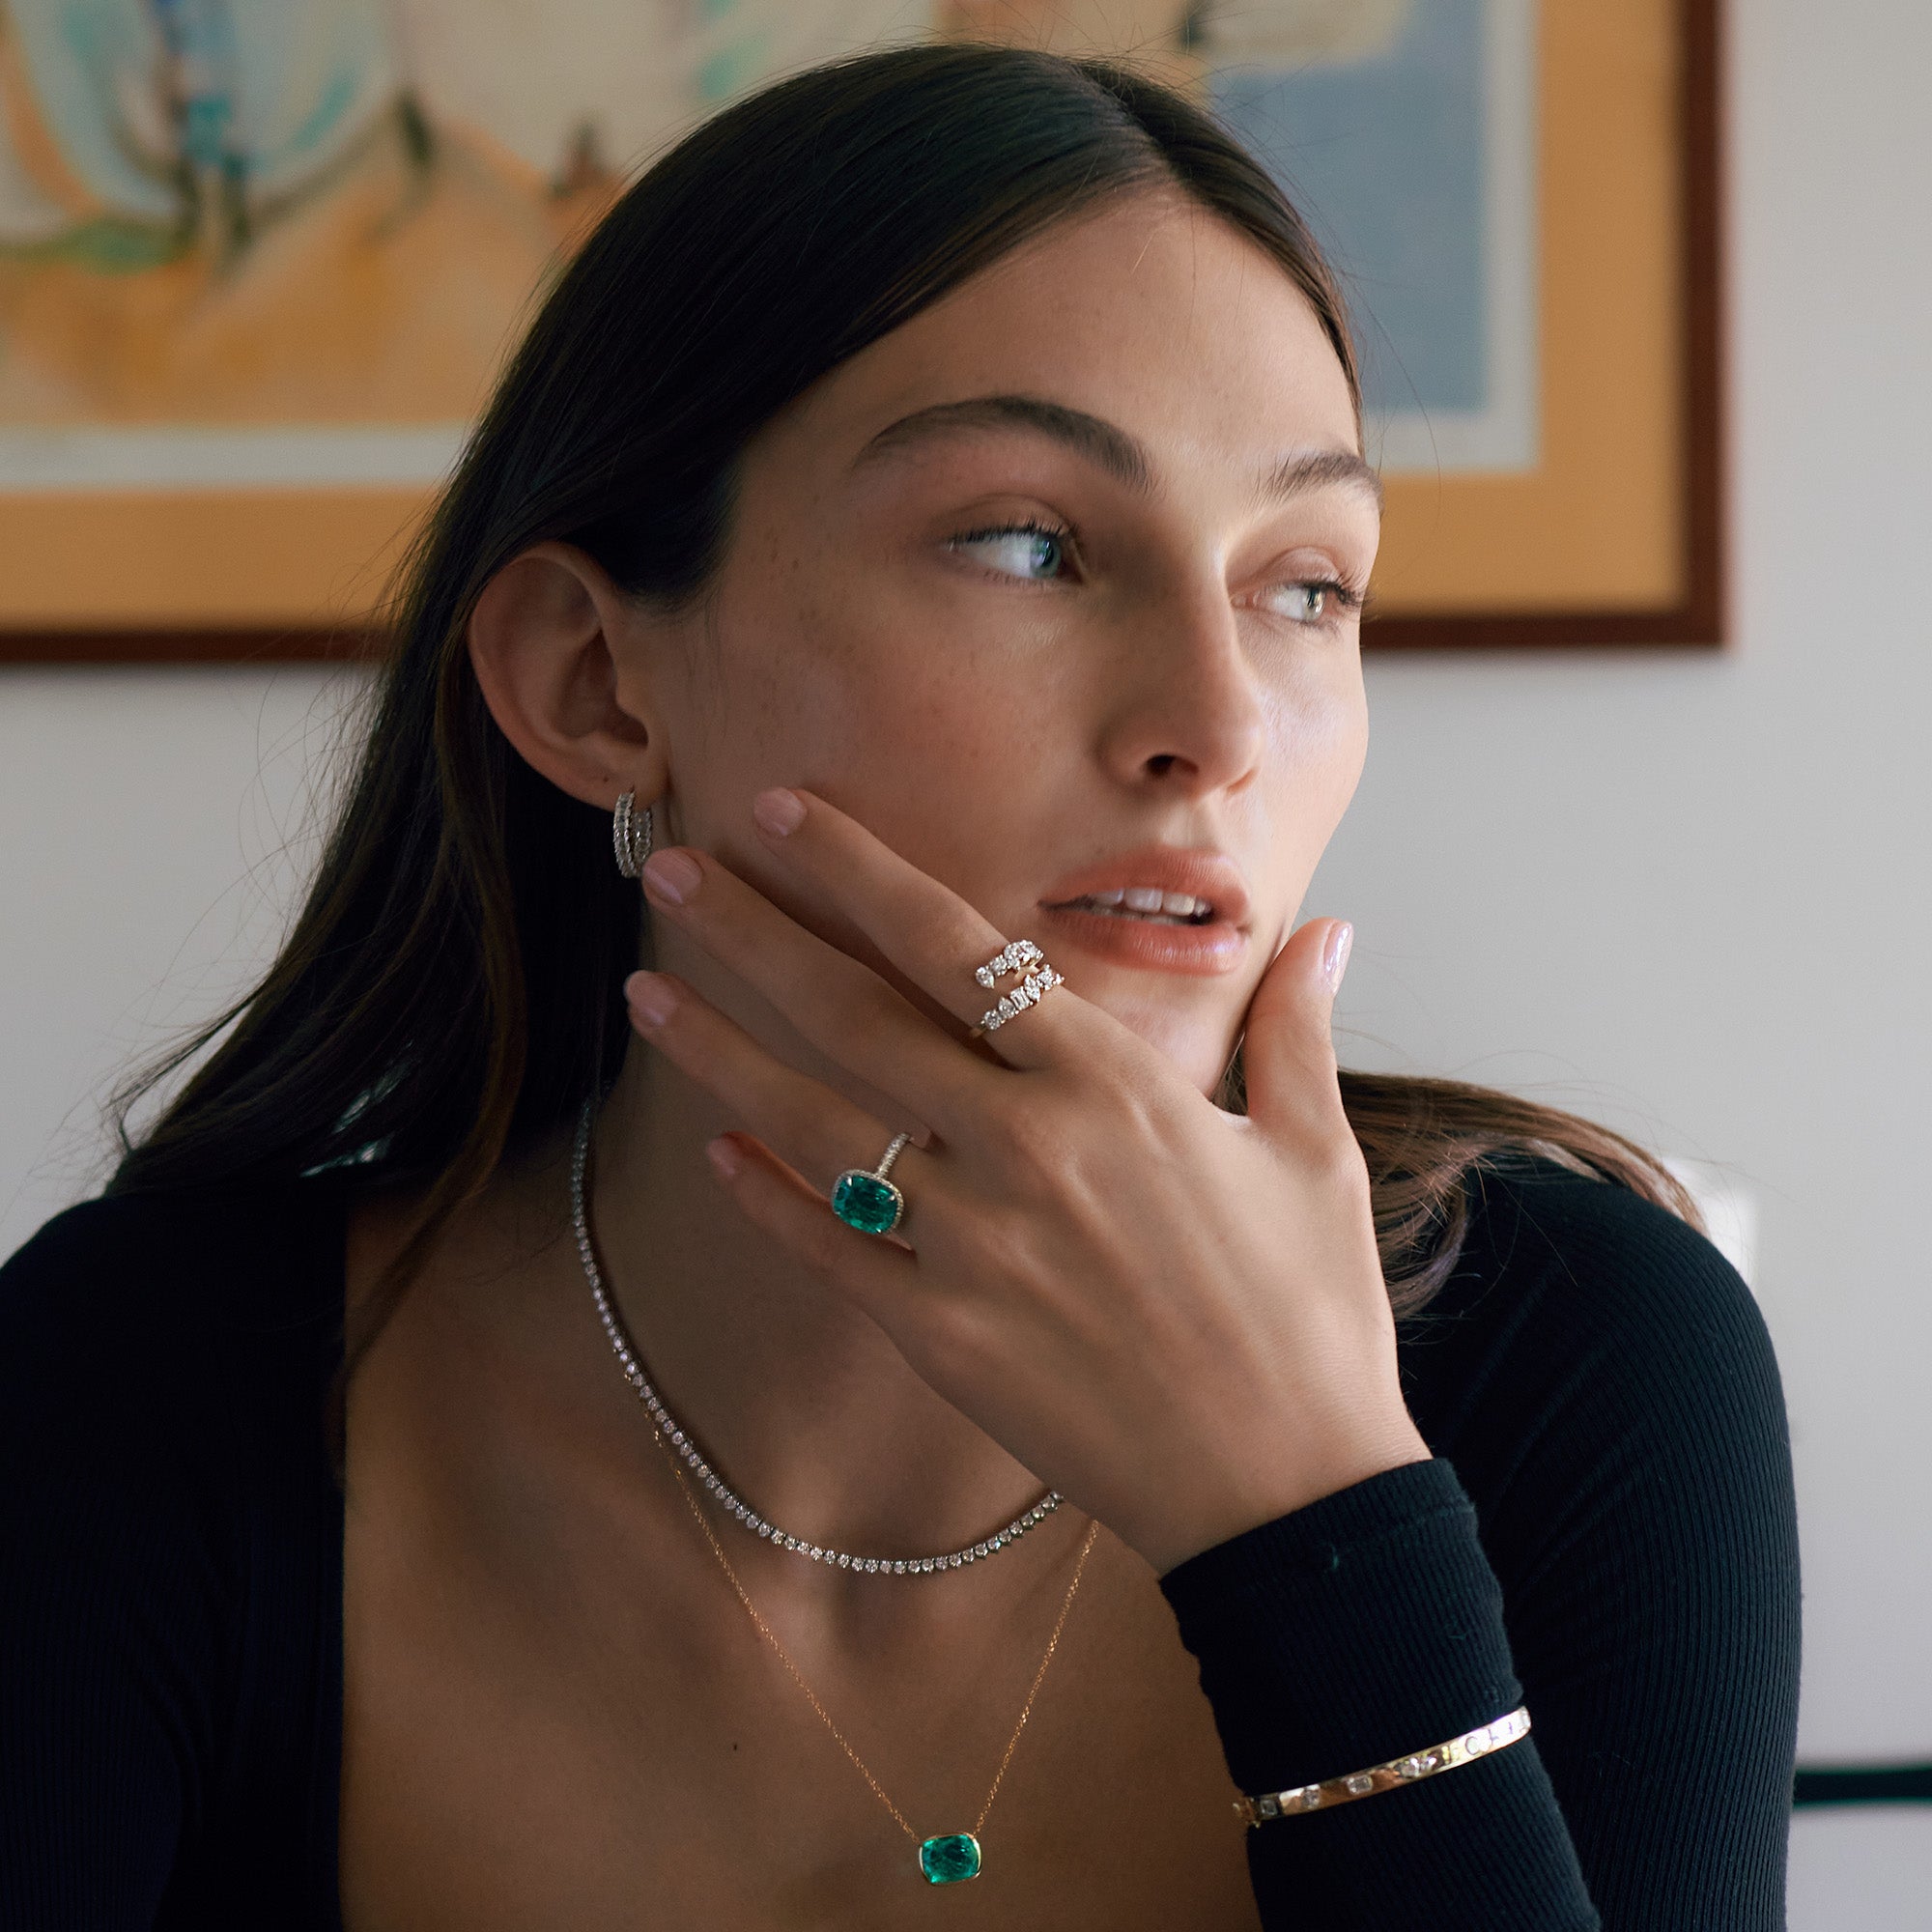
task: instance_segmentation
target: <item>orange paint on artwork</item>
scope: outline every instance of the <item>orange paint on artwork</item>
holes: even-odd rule
[[[1012,43],[1068,52],[1168,53],[1179,50],[1190,9],[1182,0],[949,0],[940,13],[942,32],[960,38]]]
[[[441,132],[427,162],[414,161],[395,122],[384,120],[319,190],[284,214],[228,265],[200,248],[130,272],[105,272],[89,262],[28,254],[0,259],[0,421],[18,426],[161,423],[415,423],[464,421],[474,412],[531,297],[561,249],[606,203],[614,184],[593,176],[558,196],[525,163],[469,129]]]

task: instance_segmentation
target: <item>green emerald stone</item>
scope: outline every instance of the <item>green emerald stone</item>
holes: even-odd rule
[[[934,1885],[953,1884],[980,1876],[981,1866],[981,1851],[977,1837],[970,1833],[953,1833],[931,1837],[923,1842],[920,1849],[921,1868],[926,1879]]]
[[[890,1182],[863,1170],[850,1170],[838,1177],[831,1202],[834,1213],[848,1225],[866,1234],[883,1234],[890,1231],[897,1221],[903,1201],[897,1189]]]

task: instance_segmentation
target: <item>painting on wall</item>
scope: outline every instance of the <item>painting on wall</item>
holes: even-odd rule
[[[448,469],[535,292],[639,166],[714,108],[773,75],[859,46],[937,37],[996,38],[1141,58],[1198,94],[1258,149],[1309,215],[1344,274],[1363,344],[1370,452],[1389,483],[1388,523],[1368,639],[1386,644],[1719,641],[1713,0],[0,0],[0,656],[18,660],[319,655],[357,647],[401,540]]]

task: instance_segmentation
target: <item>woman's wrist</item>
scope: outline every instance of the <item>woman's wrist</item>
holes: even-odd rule
[[[1390,1469],[1204,1550],[1162,1577],[1161,1585],[1219,1721],[1236,1787],[1251,1793],[1300,1785],[1467,1731],[1522,1702],[1503,1624],[1500,1588],[1477,1535],[1474,1511],[1451,1464],[1436,1459]]]

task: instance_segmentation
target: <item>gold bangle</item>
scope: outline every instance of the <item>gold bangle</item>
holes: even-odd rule
[[[1336,1778],[1235,1801],[1236,1813],[1248,1828],[1285,1815],[1331,1808],[1426,1778],[1510,1746],[1527,1735],[1532,1725],[1526,1708],[1520,1707],[1504,1717],[1439,1745]]]

